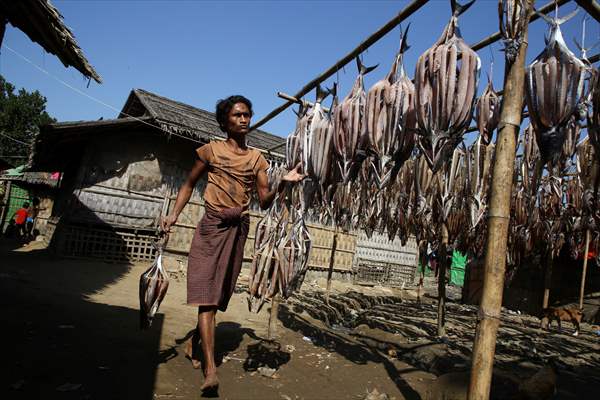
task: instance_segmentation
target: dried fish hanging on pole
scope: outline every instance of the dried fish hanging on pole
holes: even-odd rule
[[[550,30],[545,48],[526,69],[526,97],[530,120],[534,128],[543,164],[550,163],[552,167],[557,167],[571,156],[564,153],[573,147],[564,148],[565,140],[569,143],[577,143],[572,136],[578,133],[578,129],[572,129],[576,119],[575,111],[582,100],[584,80],[586,71],[584,63],[575,56],[568,48],[562,36],[560,25],[574,16],[576,11],[561,19],[553,19],[542,14],[538,14],[550,25]]]
[[[298,113],[296,113],[297,117],[295,131],[286,138],[286,165],[288,170],[295,168],[300,163],[302,163],[303,157],[303,145],[306,133],[308,129],[309,117],[308,113],[310,106],[307,102],[301,102]],[[305,165],[303,165],[303,171],[305,171]]]
[[[361,163],[366,154],[361,154],[357,157],[361,137],[365,134],[366,127],[364,118],[366,103],[366,94],[364,90],[364,76],[368,73],[375,69],[377,65],[370,67],[365,67],[357,56],[357,65],[359,74],[350,92],[334,111],[334,147],[337,155],[343,183],[346,184],[354,178],[351,174],[353,163]]]
[[[523,42],[523,32],[525,27],[528,23],[529,19],[526,13],[525,0],[498,0],[499,28],[505,46],[504,50],[506,60],[509,64],[513,63],[519,51],[520,47]]]
[[[366,156],[366,152],[359,147],[361,138],[363,138],[366,129],[364,116],[366,103],[366,94],[364,90],[364,76],[377,67],[365,67],[357,56],[357,63],[359,74],[350,92],[334,110],[334,149],[336,154],[341,182],[334,195],[334,202],[335,208],[334,212],[337,225],[349,228],[353,218],[352,208],[356,208],[353,204],[356,200],[356,194],[353,189],[358,189],[356,185],[352,184],[355,179]]]
[[[417,120],[420,128],[418,144],[433,171],[438,171],[448,160],[459,143],[471,120],[477,89],[481,64],[478,55],[463,41],[458,28],[458,16],[469,8],[473,1],[461,7],[455,0],[451,0],[453,14],[442,35],[434,45],[419,57],[416,68],[415,80]]]
[[[331,93],[322,89],[319,84],[316,91],[316,100],[314,104],[307,112],[308,121],[302,146],[302,157],[303,171],[309,176],[302,183],[304,197],[303,200],[303,207],[305,211],[309,209],[313,206],[315,195],[319,194],[322,167],[332,155],[329,147],[323,148],[326,140],[329,143],[328,135],[333,129],[330,119],[323,109],[321,102]]]
[[[163,267],[162,260],[163,250],[168,240],[168,234],[163,234],[165,235],[154,244],[157,251],[157,255],[151,267],[140,276],[139,285],[140,315],[140,328],[143,330],[150,328],[154,317],[159,307],[167,292],[169,285],[169,279]]]
[[[485,145],[489,145],[492,139],[493,133],[497,127],[500,120],[501,100],[497,93],[495,92],[491,78],[488,75],[488,82],[483,93],[477,100],[475,108],[476,121],[482,143]]]
[[[480,135],[476,142],[468,149],[466,156],[469,221],[469,227],[467,243],[469,252],[474,256],[479,257],[483,256],[487,226],[485,217],[488,210],[488,201],[492,167],[495,147],[493,144],[486,146],[482,135]]]
[[[307,160],[307,170],[308,178],[312,180],[317,186],[320,203],[315,205],[319,208],[323,204],[329,184],[332,178],[332,170],[335,165],[335,154],[333,148],[334,125],[330,114],[326,113],[321,105],[322,100],[329,94],[333,93],[335,98],[336,85],[334,85],[334,89],[330,91],[323,91],[320,86],[317,86],[317,101],[314,107],[313,114],[309,129],[311,138],[311,144],[312,148],[309,154],[310,156]]]
[[[414,234],[418,243],[422,240],[426,240],[430,243],[434,242],[434,237],[432,215],[432,199],[433,193],[432,188],[433,174],[427,163],[425,156],[421,154],[415,161],[414,168],[414,196],[413,217],[412,222],[414,226]]]
[[[519,265],[522,260],[533,252],[535,243],[532,227],[539,223],[539,211],[536,203],[538,186],[536,173],[541,163],[539,150],[536,143],[533,129],[530,124],[523,132],[520,142],[522,150],[521,158],[515,160],[517,177],[516,177],[513,191],[512,208],[508,239],[509,241],[507,263],[512,266]]]
[[[295,291],[299,290],[304,280],[308,267],[308,263],[312,244],[310,235],[301,211],[291,206],[290,210],[289,221],[286,234],[280,240],[277,245],[277,250],[280,268],[279,275],[279,286],[282,297],[289,298]],[[291,204],[295,204],[292,199]],[[292,190],[292,197],[294,193]]]
[[[371,164],[373,168],[376,186],[380,189],[386,186],[395,176],[404,162],[410,155],[414,146],[416,123],[414,104],[414,84],[407,76],[403,66],[403,54],[409,47],[407,43],[408,26],[401,38],[399,51],[387,76],[373,85],[367,94],[366,119],[366,132],[368,140],[368,153],[373,156]]]
[[[464,241],[464,235],[468,232],[465,228],[468,224],[468,216],[467,218],[468,207],[465,203],[468,178],[465,162],[466,150],[463,146],[459,146],[454,150],[450,162],[443,165],[442,169],[434,176],[435,185],[433,207],[433,217],[434,225],[439,231],[442,224],[447,228],[448,240],[448,244],[451,248],[458,241]],[[438,231],[438,238],[442,234]]]
[[[258,312],[267,300],[271,298],[276,293],[277,287],[277,275],[279,268],[279,262],[277,250],[277,244],[285,229],[285,219],[282,200],[278,194],[266,214],[257,224],[255,231],[254,253],[249,275],[248,292],[249,292],[248,301],[249,310],[253,312]]]

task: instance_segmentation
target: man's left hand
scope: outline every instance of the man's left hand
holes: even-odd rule
[[[282,177],[282,181],[289,182],[298,182],[302,180],[306,177],[306,174],[301,174],[300,171],[301,167],[301,163],[298,163],[294,169],[290,170],[287,174]]]

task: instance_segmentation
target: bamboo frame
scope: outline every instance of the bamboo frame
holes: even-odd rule
[[[485,270],[483,292],[478,315],[478,323],[473,347],[471,377],[468,395],[468,400],[488,400],[490,393],[497,333],[500,323],[500,315],[503,296],[506,262],[506,252],[509,226],[511,193],[517,138],[522,120],[522,108],[524,100],[525,68],[529,24],[525,24],[522,44],[514,63],[507,65],[505,79],[505,90],[497,136],[490,198],[484,270]],[[533,0],[527,0],[524,4],[529,15],[533,5]]]
[[[585,290],[585,285],[587,269],[590,238],[591,233],[589,229],[586,232],[586,237],[584,257],[583,267],[581,281],[580,285],[579,302],[579,309],[582,310],[583,308],[583,302]]]

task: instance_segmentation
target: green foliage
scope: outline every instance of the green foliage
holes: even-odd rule
[[[30,146],[40,126],[55,122],[57,121],[46,113],[46,98],[37,91],[29,92],[23,88],[16,92],[14,85],[6,81],[2,75],[0,75],[0,159],[4,159],[11,164],[16,165],[25,163],[29,156],[30,150]],[[5,136],[8,136],[28,145],[26,145],[10,139]]]

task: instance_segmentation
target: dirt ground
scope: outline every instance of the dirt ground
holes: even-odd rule
[[[435,338],[435,310],[430,299],[417,304],[413,291],[357,287],[336,282],[329,307],[323,301],[322,281],[306,281],[302,292],[280,306],[274,341],[267,341],[269,304],[257,314],[248,312],[243,275],[239,291],[232,299],[228,311],[217,315],[217,348],[221,388],[212,396],[227,399],[410,399],[463,398],[468,380],[469,359],[475,325],[475,308],[449,303],[448,337],[441,341]],[[0,280],[4,373],[0,375],[0,398],[8,399],[195,399],[200,397],[201,371],[193,369],[183,353],[183,346],[195,323],[196,309],[185,305],[185,276],[172,274],[168,293],[150,330],[139,331],[138,278],[148,265],[126,265],[52,257],[37,242],[16,250],[8,242],[0,242]],[[558,360],[558,380],[555,398],[595,399],[600,388],[600,338],[588,324],[577,339],[569,335],[570,324],[565,324],[563,333],[542,334],[532,317],[507,314],[497,344],[499,370],[494,376],[493,398],[513,398],[520,381],[534,375],[550,357]]]

